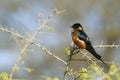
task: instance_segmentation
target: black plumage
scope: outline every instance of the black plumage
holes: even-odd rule
[[[72,33],[71,31],[73,41],[79,48],[86,49],[88,51],[95,57],[106,65],[108,69],[109,69],[109,68],[101,58],[102,57],[98,54],[96,52],[91,43],[89,38],[86,33],[85,33],[81,24],[79,23],[77,23],[72,26],[71,27],[73,28]]]
[[[81,30],[77,30],[77,34],[79,38],[79,39],[84,41],[86,45],[86,50],[87,50],[94,56],[98,59],[100,60],[101,58],[101,56],[97,54],[90,41],[89,38],[86,33],[82,30],[80,31]]]

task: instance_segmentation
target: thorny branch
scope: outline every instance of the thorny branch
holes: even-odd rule
[[[82,54],[83,57],[87,57],[87,60],[84,59],[84,61],[91,61],[100,71],[102,76],[106,74],[101,70],[101,68],[96,64],[95,60],[93,60],[91,57],[87,56],[88,53],[86,50],[83,49],[81,50],[81,49],[75,48],[78,49],[78,51],[77,52],[78,52],[78,54],[80,53],[80,54]],[[64,72],[64,80],[66,80],[66,76],[67,76],[68,72],[66,71]],[[69,64],[68,65],[66,65],[67,68],[69,66]],[[75,53],[73,52],[73,53]],[[73,45],[74,46],[74,45]],[[76,52],[76,51],[75,51]],[[79,51],[79,52],[78,51]],[[83,61],[83,60],[82,60]]]
[[[66,62],[57,56],[52,53],[48,50],[46,50],[48,49],[42,46],[38,43],[32,41],[32,40],[25,37],[13,31],[6,28],[3,28],[1,25],[0,30],[6,32],[7,32],[14,35],[15,36],[21,39],[24,39],[28,42],[37,46],[48,54],[52,56],[58,60],[62,62],[66,65],[67,65],[67,62]],[[113,44],[111,45],[97,45],[93,47],[98,48],[113,48],[111,47],[116,48],[120,47],[120,45],[117,45]],[[92,60],[93,63],[95,61],[93,60],[88,56],[86,57],[90,59],[89,60]],[[87,60],[86,60],[80,59],[83,61],[89,61]],[[16,68],[16,66],[18,63],[18,61],[15,66]],[[86,54],[83,55],[86,56]],[[22,59],[19,57],[18,57],[18,58]],[[95,65],[97,64],[95,63],[94,63]],[[38,29],[41,30],[43,29]],[[80,52],[83,53],[85,52]],[[14,73],[13,71],[12,73]],[[23,50],[23,49],[22,48],[22,50]],[[22,58],[22,55],[21,56]],[[103,72],[103,74],[104,74],[104,73]],[[12,75],[13,77],[13,74]],[[9,80],[10,80],[10,79],[9,78]]]
[[[106,75],[110,75],[110,73],[106,74],[105,74],[98,79],[99,80],[103,80],[104,76]],[[118,73],[116,72],[120,71],[120,67],[118,68],[113,71],[113,73]]]
[[[91,57],[87,56],[87,51],[86,50],[84,51],[84,49],[79,49],[72,41],[70,49],[71,51],[70,52],[73,52],[69,54],[76,54],[77,53],[77,54],[79,53],[83,55],[83,57],[86,57],[89,58],[87,60],[86,59],[79,59],[81,61],[82,60],[82,61],[91,61],[96,66],[97,66],[101,73],[102,76],[107,75],[104,73],[103,70],[101,70],[101,68],[96,64],[96,60],[93,60]],[[115,45],[115,44],[112,44],[112,45],[102,45],[101,43],[100,45],[94,46],[95,48],[105,48],[106,47],[106,48],[112,48],[113,47],[117,48],[120,47],[120,45]],[[68,72],[66,71],[64,72],[64,80],[66,80],[66,76],[67,76]],[[69,64],[65,66],[68,67]],[[77,59],[73,59],[73,60],[77,60]],[[107,63],[109,63],[107,62]],[[103,79],[103,78],[101,77]],[[71,58],[71,57],[70,57]],[[72,60],[72,59],[71,59]]]
[[[67,62],[66,62],[57,56],[52,53],[48,50],[46,50],[48,49],[42,46],[38,43],[32,41],[32,40],[25,37],[13,31],[6,28],[3,28],[1,25],[0,30],[6,32],[7,32],[14,35],[15,36],[21,39],[24,39],[28,42],[37,46],[48,54],[52,56],[58,60],[62,62],[66,65],[67,65]],[[120,45],[117,45],[113,44],[111,45],[98,45],[93,47],[98,48],[113,48],[111,47],[116,48],[120,47]],[[96,61],[92,59],[88,56],[87,57],[91,60],[92,60],[92,62]],[[81,59],[83,61],[87,61],[89,60],[85,60]],[[16,66],[18,63],[14,66],[16,67]],[[86,54],[83,55],[86,56]],[[80,52],[83,53],[85,52]],[[40,28],[39,30],[41,30]],[[20,59],[21,59],[21,58],[20,57]],[[95,62],[95,64],[96,64],[96,63]],[[13,71],[13,73],[14,73],[14,72]],[[104,74],[104,73],[103,72],[103,74]]]
[[[12,34],[17,37],[21,39],[25,39],[26,41],[30,42],[30,43],[35,45],[38,46],[39,48],[44,49],[45,47],[41,46],[39,43],[36,43],[36,42],[31,41],[30,39],[28,39],[27,37],[25,37],[11,30],[7,29],[7,28],[3,28],[2,26],[0,28],[1,31],[10,33],[10,34]],[[117,48],[120,47],[120,45],[115,45],[115,44],[112,44],[112,45],[96,45],[96,46],[94,46],[94,48],[112,48],[113,47],[113,48]],[[44,50],[45,52],[51,53],[50,55],[59,60],[59,61],[62,61],[66,65],[67,63],[59,58],[55,57],[55,55],[50,52],[49,50],[46,49]],[[87,59],[72,59],[72,60],[89,61]],[[93,61],[97,61],[92,59]],[[107,63],[109,63],[108,61]],[[49,51],[49,52],[48,51]]]
[[[58,13],[55,9],[53,12],[43,23],[32,36],[29,40],[28,38],[23,36],[18,33],[13,31],[6,28],[3,28],[1,25],[0,30],[6,32],[7,32],[14,35],[15,36],[21,39],[25,39],[27,42],[24,47],[25,48],[21,49],[21,51],[17,58],[15,63],[12,68],[12,70],[10,74],[9,80],[12,80],[13,75],[16,67],[17,67],[17,65],[22,58],[22,54],[26,51],[28,46],[30,45],[28,44],[33,44],[38,47],[42,50],[46,52],[48,54],[52,56],[66,65],[69,64],[57,56],[55,55],[46,48],[42,46],[38,43],[33,41],[33,39],[34,39],[36,35],[38,35],[39,32],[42,31],[45,26],[46,23],[50,20],[51,20],[51,18],[56,14],[58,14],[64,11],[59,11]],[[120,47],[120,45],[114,45],[116,44],[109,45],[105,45],[102,44],[94,46],[96,48],[116,48]],[[86,55],[88,53],[84,54],[86,53],[84,52],[81,50],[80,49],[81,53],[84,53],[83,55],[87,57],[91,62],[92,60],[92,63],[98,67],[99,69],[99,66],[94,62],[96,61],[90,58],[90,57]],[[89,60],[85,60],[81,59],[83,61],[87,61]],[[106,75],[104,74],[106,73],[102,72],[103,75]],[[118,71],[117,69],[116,71]]]
[[[68,64],[63,60],[57,56],[55,55],[46,48],[40,45],[39,43],[32,41],[29,39],[21,35],[10,30],[4,28],[0,28],[0,30],[5,31],[3,32],[7,32],[11,34],[15,34],[13,35],[16,36],[20,39],[23,39],[27,41],[28,42],[29,42],[34,45],[38,47],[42,50],[46,52],[46,54],[48,54],[52,56],[57,59],[57,60],[62,62],[66,65]]]
[[[51,19],[54,15],[59,14],[62,12],[63,12],[63,10],[59,11],[57,10],[59,9],[55,9],[52,13],[43,23],[37,30],[38,31],[35,31],[30,39],[29,38],[27,43],[26,43],[21,51],[18,56],[12,68],[12,71],[11,72],[8,80],[12,80],[12,78],[18,63],[19,63],[22,58],[23,53],[25,52],[29,45],[30,44],[31,44],[30,40],[31,41],[35,38],[36,34],[37,36],[39,32],[42,31],[42,30],[45,26],[46,23],[51,20]],[[35,45],[40,46],[38,47],[42,48],[42,50],[43,50],[49,54],[64,62],[65,64],[65,62],[56,56],[54,55],[49,51],[45,48],[37,44]],[[0,30],[8,32],[20,37],[22,37],[21,35],[10,31],[1,27]],[[23,37],[23,38],[24,38],[25,37]]]
[[[114,44],[110,45],[99,45],[93,46],[96,48],[116,48],[120,47],[120,45],[117,45]]]
[[[102,73],[103,76],[105,74],[101,69],[96,63],[96,62],[92,60],[92,58],[86,55],[87,53],[87,51],[85,55],[84,52],[81,50],[80,50],[82,54],[83,55],[87,57],[89,61],[91,61],[94,65],[98,67],[98,68]]]

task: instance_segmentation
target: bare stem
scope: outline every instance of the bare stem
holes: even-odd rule
[[[96,48],[116,48],[120,47],[120,45],[117,45],[114,44],[110,45],[99,45],[93,46]]]
[[[7,29],[1,27],[0,30],[7,32],[14,35],[15,36],[17,36],[19,38],[26,40],[26,41],[31,43],[38,47],[44,51],[48,54],[60,61],[64,63],[66,65],[68,64],[63,60],[57,56],[55,55],[46,48],[42,46],[38,43],[34,42],[31,40],[19,34]]]
[[[17,65],[22,58],[23,53],[25,52],[30,43],[31,42],[27,42],[19,54],[12,68],[12,71],[11,72],[8,80],[12,80],[13,75],[17,66]],[[57,14],[57,11],[55,9],[53,12],[43,23],[37,30],[37,31],[34,32],[32,36],[29,40],[30,41],[32,41],[39,32],[39,31],[43,31],[42,30],[45,26],[46,23],[56,14]],[[51,54],[48,50],[47,52],[50,54]]]

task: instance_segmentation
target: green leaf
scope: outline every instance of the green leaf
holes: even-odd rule
[[[27,56],[27,52],[25,50],[23,53],[23,56]]]
[[[116,65],[114,64],[113,63],[110,67],[110,72],[109,73],[110,75],[114,75],[115,74],[114,70],[117,69]]]
[[[19,71],[19,67],[15,67],[15,72],[18,72]]]
[[[54,77],[54,79],[52,80],[59,80],[59,78],[58,77]]]
[[[50,32],[54,31],[54,28],[50,26],[48,27],[48,31],[52,31]]]
[[[89,66],[99,74],[103,73],[102,72],[101,73],[102,69],[95,65],[94,65]],[[101,69],[101,70],[100,71],[100,69]]]
[[[78,73],[79,78],[83,80],[86,80],[88,75],[87,73],[87,69],[86,68],[82,68]]]
[[[29,39],[30,38],[33,36],[29,34],[27,35]]]
[[[93,71],[89,70],[88,73],[88,80],[93,80],[93,78],[95,78],[97,76]]]
[[[49,77],[47,77],[46,80],[53,80]]]
[[[67,66],[66,68],[69,75],[73,73],[73,69],[72,69]]]
[[[22,64],[24,64],[24,61],[19,62]]]
[[[17,30],[14,32],[19,33],[19,31]]]
[[[14,28],[11,28],[12,31],[14,31]]]
[[[110,70],[115,70],[117,68],[115,64],[113,64],[110,66]]]
[[[87,69],[86,68],[82,68],[80,72],[87,72]]]
[[[0,75],[0,80],[8,80],[8,74],[6,72],[2,72]]]
[[[116,76],[116,80],[120,80],[120,74],[118,73],[114,76]]]
[[[106,75],[103,77],[107,79],[105,80],[111,80],[113,79],[109,76],[111,75]]]
[[[65,51],[68,56],[70,55],[70,50],[68,46],[66,49],[65,47]]]
[[[32,69],[30,68],[26,68],[24,69],[28,72],[32,72]]]

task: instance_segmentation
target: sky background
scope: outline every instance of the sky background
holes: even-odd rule
[[[45,31],[40,33],[36,37],[36,39],[40,41],[38,42],[43,46],[47,47],[52,53],[58,56],[64,60],[66,60],[65,48],[70,46],[72,40],[71,37],[71,30],[70,26],[77,22],[81,23],[82,24],[85,31],[90,37],[91,41],[92,41],[93,45],[99,45],[102,41],[104,45],[105,44],[120,44],[120,31],[119,33],[120,27],[120,1],[118,0],[73,0],[42,0],[0,0],[0,23],[3,27],[7,27],[9,29],[14,28],[14,30],[20,32],[22,36],[29,34],[33,34],[46,18],[52,13],[55,8],[62,8],[66,10],[65,12],[54,16],[51,21],[50,21],[45,25],[48,26],[43,30]],[[29,48],[33,50],[33,52],[29,52],[27,56],[23,57],[22,61],[26,61],[24,65],[19,65],[21,68],[28,67],[33,69],[33,72],[29,73],[23,70],[21,70],[14,75],[15,78],[18,78],[30,80],[40,80],[42,75],[47,76],[54,77],[56,76],[62,79],[65,66],[63,64],[52,57],[48,55],[47,55],[37,47],[30,45]],[[20,51],[19,47],[16,42],[15,39],[17,38],[9,38],[13,35],[0,31],[0,73],[2,72],[6,72],[9,74],[16,59],[16,58]],[[120,63],[120,57],[119,59],[120,53],[119,55],[120,49],[118,48],[99,48],[95,50],[102,56],[105,61],[115,61],[116,63]],[[53,27],[54,31],[53,32],[47,31],[47,27]],[[23,39],[21,43],[23,47],[25,42]],[[76,62],[76,64],[80,63],[81,62]]]

